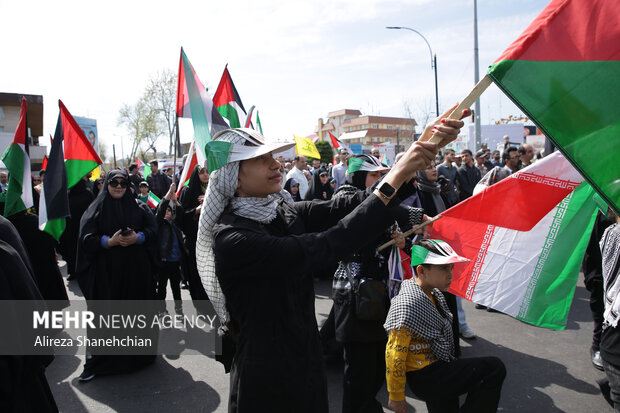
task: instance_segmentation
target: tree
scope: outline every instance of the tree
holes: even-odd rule
[[[327,164],[333,161],[333,155],[334,155],[332,147],[327,141],[318,141],[315,145],[321,156],[321,163],[325,163]]]
[[[129,159],[135,158],[136,153],[142,144],[147,144],[147,150],[152,149],[156,158],[156,149],[155,144],[160,135],[161,130],[163,126],[161,118],[158,111],[147,103],[143,95],[134,106],[125,104],[120,110],[119,115],[118,124],[126,127],[131,135],[132,144]]]
[[[173,143],[175,140],[176,101],[177,83],[177,75],[172,71],[168,69],[164,69],[149,78],[144,94],[143,98],[147,106],[158,113],[161,123],[162,130],[159,131],[159,135],[167,134],[169,138],[169,148],[168,153],[172,155],[173,149]]]

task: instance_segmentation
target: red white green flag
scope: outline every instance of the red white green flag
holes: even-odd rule
[[[4,216],[9,216],[32,207],[33,203],[31,172],[27,135],[28,131],[27,120],[27,104],[26,99],[22,97],[19,121],[15,133],[13,141],[7,148],[2,156],[2,160],[6,166],[9,172],[9,181],[6,196],[4,212]]]
[[[241,127],[241,122],[246,115],[241,99],[228,70],[226,65],[219,84],[213,97],[213,102],[218,111],[224,118],[228,119],[231,128],[237,128]]]
[[[578,178],[579,174],[560,153],[556,152],[531,166],[501,181],[448,210],[433,225],[430,237],[447,241],[458,254],[471,259],[470,263],[456,264],[453,272],[454,276],[450,291],[466,299],[492,308],[534,325],[556,329],[564,329],[572,301],[581,263],[599,205],[592,187]],[[557,204],[548,209],[542,201],[549,197],[555,200],[560,193],[559,189],[566,192]],[[539,181],[539,186],[519,185],[521,181]],[[528,226],[534,224],[529,230],[521,231],[512,228]],[[518,220],[529,220],[527,225],[518,224]],[[496,209],[500,210],[498,214],[492,213]]]
[[[149,192],[149,194],[147,200],[147,205],[154,209],[156,209],[161,201],[161,199],[156,196],[153,192]]]
[[[178,117],[191,117],[194,130],[194,137],[201,152],[205,155],[205,146],[218,131],[228,128],[228,124],[217,110],[203,85],[200,81],[193,67],[189,61],[182,48],[179,66],[177,93],[177,101],[176,112]]]
[[[177,189],[176,195],[179,196],[183,187],[188,185],[193,170],[198,163],[197,155],[195,149],[195,141],[192,141],[187,158],[186,159],[181,176],[180,177]]]
[[[528,27],[489,68],[488,74],[499,88],[532,119],[616,212],[620,214],[620,163],[617,158],[620,148],[620,11],[618,2],[607,0],[552,0],[536,19]]]
[[[62,130],[64,145],[64,155],[67,178],[67,187],[71,188],[82,178],[103,162],[84,133],[67,109],[63,103],[59,100],[61,123],[62,121]]]
[[[264,134],[263,131],[261,121],[259,115],[259,111],[252,104],[244,122],[244,128],[251,128],[258,131],[262,134]]]

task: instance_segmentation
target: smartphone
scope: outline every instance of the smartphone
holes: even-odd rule
[[[130,234],[130,233],[134,231],[131,229],[127,229],[121,232],[122,237],[123,236],[126,236]]]

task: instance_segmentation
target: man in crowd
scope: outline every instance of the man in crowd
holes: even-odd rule
[[[151,169],[151,173],[146,179],[151,191],[159,198],[163,198],[168,191],[171,184],[171,180],[164,174],[159,171],[158,166],[158,160],[154,160],[150,162]]]
[[[532,164],[532,160],[534,156],[535,152],[533,147],[530,145],[526,143],[524,143],[518,147],[518,152],[520,156],[522,167],[526,167]]]
[[[440,176],[443,176],[450,181],[449,190],[447,194],[447,199],[450,205],[446,205],[447,209],[448,208],[454,205],[458,202],[457,194],[455,188],[457,176],[457,168],[453,164],[455,157],[455,151],[452,149],[446,149],[445,152],[444,162],[437,166],[437,171]]]
[[[312,162],[312,166],[311,173],[314,174],[314,172],[320,169],[321,163],[320,159],[313,159]]]
[[[502,158],[505,164],[503,167],[497,166],[487,173],[479,182],[480,186],[475,192],[477,193],[479,188],[482,189],[486,186],[490,186],[498,182],[519,170],[520,157],[517,148],[513,146],[510,146],[504,151]]]
[[[480,175],[483,176],[488,172],[488,168],[485,164],[486,158],[485,154],[486,155],[484,150],[478,150],[480,151],[476,152],[475,159],[475,167],[480,171]]]
[[[474,166],[474,161],[472,156],[472,152],[468,149],[461,150],[462,164],[457,171],[457,180],[459,192],[459,200],[462,201],[470,197],[471,197],[474,188],[481,178],[480,170]]]
[[[7,190],[8,186],[8,174],[5,172],[0,172],[0,192],[3,192]]]
[[[299,184],[299,193],[301,198],[304,198],[309,186],[308,181],[303,171],[307,169],[307,164],[306,157],[302,155],[296,155],[294,159],[294,165],[292,169],[287,173],[286,179],[294,178]]]
[[[344,183],[348,166],[348,153],[346,149],[340,147],[339,158],[340,162],[333,166],[332,171],[332,176],[335,180],[335,185],[334,192]]]
[[[504,165],[501,159],[501,155],[499,150],[495,150],[492,152],[491,161],[491,162],[495,168],[495,166],[500,166],[500,167],[504,166]]]
[[[139,172],[138,165],[135,163],[131,163],[128,168],[129,172],[129,181],[133,184],[135,188],[139,188],[140,183],[144,180],[143,179]]]

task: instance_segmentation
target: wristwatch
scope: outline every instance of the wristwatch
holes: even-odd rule
[[[378,189],[379,193],[387,200],[390,200],[395,194],[396,193],[396,189],[388,183],[386,182],[380,185]]]

